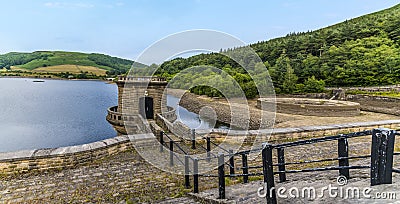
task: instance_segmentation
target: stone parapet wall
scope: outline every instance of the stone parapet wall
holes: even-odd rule
[[[132,141],[144,140],[155,137],[151,134],[137,134],[139,135],[121,136],[87,144],[57,148],[43,149],[21,151],[0,153],[0,174],[4,174],[23,173],[31,171],[36,171],[55,170],[72,167],[94,161],[100,159],[105,156],[111,155],[131,149],[132,149]]]
[[[293,141],[300,139],[308,138],[325,136],[329,136],[353,132],[357,132],[366,130],[370,130],[376,128],[388,128],[397,130],[400,129],[400,120],[388,120],[384,121],[362,122],[332,125],[318,126],[309,126],[294,128],[277,128],[273,129],[251,130],[246,131],[236,130],[217,129],[203,130],[196,130],[196,135],[200,136],[209,135],[215,138],[225,139],[226,142],[234,142],[243,141],[247,144],[252,144],[255,140],[257,136],[257,142],[280,141],[284,141],[288,140]]]
[[[359,95],[361,94],[355,95],[350,94],[346,95],[346,100],[352,101],[353,99],[354,101],[361,100],[371,100],[378,101],[391,102],[395,102],[400,103],[400,98],[388,97],[380,96],[364,95],[366,94]]]
[[[107,121],[112,124],[114,128],[118,133],[119,135],[136,134],[140,134],[149,132],[147,125],[143,117],[139,114],[127,114],[115,111],[118,110],[118,109],[117,105],[108,109],[108,114],[106,117]],[[168,107],[169,112],[166,112],[166,117],[171,121],[175,121],[177,116],[176,117],[175,111],[172,107]],[[129,131],[126,130],[128,129]]]
[[[163,113],[162,112],[162,116],[168,120],[168,121],[173,122],[177,119],[177,116],[175,111],[176,111],[173,107],[167,106],[167,111]]]
[[[158,113],[156,122],[161,125],[163,129],[168,130],[178,137],[185,139],[191,139],[191,130],[188,126],[183,123],[179,121],[171,122],[164,117],[159,114]]]
[[[371,92],[386,92],[395,91],[399,92],[400,90],[400,85],[388,85],[390,86],[385,86],[367,87],[357,87],[343,88],[346,90],[355,90]]]

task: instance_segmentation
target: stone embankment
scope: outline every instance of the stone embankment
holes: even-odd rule
[[[226,100],[222,99],[211,99],[208,97],[204,97],[180,90],[173,89],[169,89],[168,92],[170,94],[181,98],[179,105],[187,109],[192,112],[199,114],[203,108],[208,107],[214,110],[214,112],[217,116],[217,120],[224,123],[231,124],[232,115],[242,116],[240,117],[235,117],[235,124],[238,124],[242,129],[260,129],[260,123],[263,122],[263,128],[272,127],[274,121],[261,120],[264,118],[269,118],[273,119],[275,118],[273,114],[269,115],[264,114],[255,107],[239,104],[241,103],[233,103],[230,105]],[[231,108],[234,109],[235,113],[231,113]],[[248,123],[248,128],[246,127]]]
[[[387,98],[383,97],[365,96],[356,95],[358,96],[347,95],[347,100],[359,103],[362,111],[368,111],[366,112],[361,112],[361,116],[351,117],[319,117],[305,116],[290,114],[283,114],[278,112],[276,115],[267,115],[265,111],[260,111],[257,107],[257,100],[248,100],[248,106],[241,109],[249,107],[250,117],[248,129],[253,130],[259,129],[261,118],[262,117],[267,119],[262,121],[265,122],[262,129],[267,129],[273,125],[268,123],[274,122],[276,127],[289,127],[308,126],[313,125],[318,126],[322,125],[350,123],[359,122],[378,121],[398,119],[396,116],[400,115],[400,99]],[[230,124],[231,120],[231,108],[225,99],[216,99],[203,96],[200,96],[183,91],[185,90],[168,89],[168,93],[177,97],[181,97],[180,105],[193,112],[198,113],[205,107],[209,107],[213,109],[218,118],[219,121]],[[293,95],[280,95],[277,99],[280,97],[289,98],[310,98],[327,99],[331,98],[331,95],[326,93],[321,93],[319,94]],[[240,107],[234,106],[234,112],[240,110]]]
[[[346,95],[346,100],[352,101],[360,103],[361,107],[361,109],[366,111],[375,112],[400,116],[400,98],[384,97],[379,96],[363,95]]]

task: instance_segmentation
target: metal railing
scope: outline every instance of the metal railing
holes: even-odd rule
[[[206,141],[206,147],[198,143],[197,146],[208,153],[206,158],[193,158],[177,144],[178,149],[185,154],[185,161],[181,163],[185,166],[185,184],[186,188],[190,188],[189,174],[193,173],[193,193],[199,193],[199,177],[213,177],[218,178],[219,199],[225,199],[225,178],[229,178],[242,177],[244,183],[249,183],[249,177],[258,176],[263,176],[264,180],[267,203],[277,203],[274,187],[275,185],[274,175],[278,175],[279,181],[283,182],[287,181],[287,174],[309,172],[332,171],[338,171],[339,175],[350,178],[350,169],[370,169],[370,179],[371,185],[389,184],[392,183],[392,173],[400,173],[400,169],[393,168],[393,157],[400,154],[400,152],[394,152],[395,137],[400,135],[396,130],[382,129],[375,129],[366,131],[350,133],[298,141],[279,144],[274,144],[264,143],[261,148],[257,149],[241,151],[235,153],[231,150],[227,150],[212,141],[210,137],[203,137]],[[298,161],[286,162],[285,157],[285,149],[290,147],[293,148],[300,146],[323,143],[337,141],[337,157]],[[365,155],[357,155],[349,156],[349,144],[348,139],[361,137],[372,136],[371,150],[371,154]],[[218,174],[199,174],[199,161],[204,160],[210,163],[212,159],[217,159],[218,163]],[[262,154],[262,165],[254,166],[250,166],[248,162],[248,154],[257,152]],[[370,158],[370,165],[350,165],[350,160]],[[288,166],[316,163],[316,168],[292,169],[287,169]],[[328,166],[322,167],[317,165],[324,162],[338,162],[338,166]],[[217,155],[213,154],[211,150],[212,145],[222,151]],[[241,167],[235,167],[235,158],[241,161]],[[190,173],[189,161],[193,161],[193,172]],[[196,148],[196,139],[192,137],[192,148]],[[273,155],[274,149],[276,152],[277,162],[273,162]],[[167,137],[170,141],[170,147],[175,144],[171,138]],[[229,174],[225,173],[225,167],[229,167]],[[234,171],[240,169],[240,174]],[[171,153],[171,159],[175,156]],[[278,171],[273,171],[275,167]],[[169,149],[173,152],[173,148]]]

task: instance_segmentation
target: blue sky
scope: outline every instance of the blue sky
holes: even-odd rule
[[[292,31],[302,31],[313,30],[337,23],[345,20],[393,6],[400,2],[396,0],[386,0],[382,1],[372,0],[249,0],[238,1],[234,0],[107,0],[37,0],[33,1],[17,0],[0,0],[0,17],[1,21],[0,32],[0,54],[13,51],[26,52],[41,50],[59,50],[102,53],[130,59],[134,59],[147,47],[156,41],[168,35],[190,29],[210,29],[225,32],[235,36],[247,43],[252,43],[277,37],[283,36]]]

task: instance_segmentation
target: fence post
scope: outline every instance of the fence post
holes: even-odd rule
[[[164,142],[163,138],[164,132],[163,131],[160,131],[160,142],[163,146]]]
[[[194,193],[199,193],[199,182],[198,167],[198,158],[194,158],[193,161],[193,177],[194,189]]]
[[[395,138],[395,131],[384,128],[380,128],[378,129],[374,129],[372,135],[371,158],[371,186],[383,184],[392,184],[393,157]]]
[[[229,150],[229,155],[230,153],[229,157],[230,155],[229,161],[230,175],[233,176],[235,173],[235,168],[234,170],[235,166],[234,159],[234,155],[233,150]],[[232,180],[233,177],[231,177]]]
[[[195,136],[196,138],[195,133],[195,129],[191,129],[191,135],[192,139],[191,137],[192,141],[192,149],[196,149],[196,140]]]
[[[185,188],[188,189],[190,188],[190,174],[189,170],[190,172],[189,167],[189,155],[185,155],[185,161],[184,159],[185,169]]]
[[[244,183],[248,183],[248,166],[247,155],[248,154],[244,153],[242,155],[242,160],[243,176],[243,181]]]
[[[272,145],[268,144],[269,143],[264,143],[263,146],[262,154],[263,172],[264,178],[264,182],[265,188],[264,186],[264,191],[266,191],[266,195],[267,203],[270,204],[275,204],[277,203],[275,190],[274,183],[273,161],[272,158],[272,149],[273,149]]]
[[[211,152],[210,154],[211,150],[211,142],[210,137],[206,137],[206,145],[207,157],[207,161],[209,162],[211,161],[211,157],[210,159],[211,156]]]
[[[160,140],[160,152],[163,152],[164,144],[163,135],[164,137],[164,132],[162,131],[160,131],[160,136],[159,134]]]
[[[218,169],[219,187],[219,199],[225,199],[225,181],[224,164],[224,154],[222,153],[221,152],[218,156]]]
[[[285,156],[284,149],[282,146],[281,148],[277,148],[278,160],[278,165],[279,163],[278,169],[280,172],[279,171],[279,176],[280,182],[285,182],[286,180],[286,175],[285,170],[286,172],[285,163]]]
[[[174,155],[173,149],[174,143],[175,142],[171,140],[170,142],[169,140],[169,144],[170,156],[170,166],[173,166],[174,164],[174,157],[173,159]]]
[[[343,138],[339,138],[338,143],[338,157],[344,159],[339,159],[339,167],[348,166],[349,166],[348,152],[348,142],[347,138],[341,137]],[[349,169],[339,169],[339,173],[341,176],[345,176],[348,180],[349,178]]]

